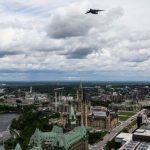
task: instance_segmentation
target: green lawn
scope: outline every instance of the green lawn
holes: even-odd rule
[[[118,114],[120,122],[121,121],[125,121],[129,118],[135,114],[137,113],[134,112],[119,112]]]

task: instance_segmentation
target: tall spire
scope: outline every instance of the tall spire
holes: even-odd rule
[[[4,146],[0,145],[0,150],[5,150]]]
[[[70,103],[69,115],[69,119],[68,117],[69,121],[69,124],[72,125],[76,125],[76,117],[74,109],[72,105]]]
[[[32,94],[32,85],[30,88],[30,92],[28,93]]]
[[[82,89],[82,82],[80,80],[80,83],[79,88]]]
[[[15,148],[15,150],[22,150],[22,149],[19,143],[18,143]]]
[[[34,143],[35,146],[40,146],[40,141],[41,135],[40,137],[41,133],[41,132],[37,127],[34,133],[30,139],[30,140],[29,144],[32,145]]]

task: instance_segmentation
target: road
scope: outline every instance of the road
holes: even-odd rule
[[[133,121],[135,120],[139,113],[143,113],[144,111],[144,109],[142,110],[133,116],[132,116],[127,120],[123,122],[115,128],[108,134],[103,138],[103,141],[101,141],[94,145],[89,147],[90,150],[103,150],[104,146],[108,143],[107,142],[112,140],[121,130],[127,126]]]

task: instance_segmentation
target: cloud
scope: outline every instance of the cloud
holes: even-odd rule
[[[22,73],[1,73],[0,76],[0,81],[19,81],[17,80],[22,81],[27,81],[27,77],[26,74]]]
[[[20,54],[19,53],[14,51],[10,52],[4,51],[0,51],[0,58],[7,56],[16,55]]]
[[[92,51],[92,48],[80,48],[76,49],[76,50],[72,52],[67,54],[67,58],[72,59],[81,59],[85,58],[88,54],[92,53],[93,49]]]
[[[145,53],[139,52],[133,51],[135,52],[130,51],[126,52],[129,54],[124,54],[124,52],[123,52],[121,57],[119,58],[123,61],[128,62],[134,62],[139,63],[149,60],[150,54],[148,55]]]
[[[63,80],[66,77],[79,77],[75,74],[79,71],[84,71],[81,73],[86,79],[90,79],[90,76],[86,77],[86,73],[97,72],[105,72],[104,78],[108,74],[115,76],[115,73],[126,71],[127,72],[143,70],[141,71],[148,71],[150,63],[150,36],[150,31],[144,28],[141,30],[131,28],[127,25],[128,23],[123,20],[127,13],[123,5],[118,6],[114,6],[108,9],[108,4],[104,7],[105,3],[100,5],[99,0],[92,2],[90,0],[74,1],[70,0],[70,2],[64,1],[67,5],[64,5],[62,1],[34,0],[29,2],[16,0],[14,1],[7,0],[1,2],[2,6],[0,9],[0,35],[1,33],[0,42],[0,71],[2,72],[15,70],[19,73],[25,72],[25,76],[29,76],[26,74],[34,74],[33,71],[41,73],[36,79],[42,78],[43,73],[48,71],[51,75],[54,70],[58,70],[56,77],[60,79],[60,72],[65,72],[62,76]],[[95,7],[107,8],[106,11],[101,13],[98,15],[86,15],[85,13],[90,7],[97,8]],[[8,10],[8,6],[15,6]],[[66,74],[66,72],[71,72],[74,74]],[[92,73],[91,78],[94,76]]]
[[[103,14],[93,16],[89,15],[86,15],[85,12],[88,8],[89,7],[85,7],[84,3],[75,3],[74,5],[70,5],[67,7],[61,8],[57,10],[56,11],[55,13],[51,15],[50,22],[48,26],[48,33],[50,37],[55,38],[65,38],[82,36],[86,37],[92,30],[96,30],[98,32],[106,31],[109,27],[111,27],[112,22],[119,17],[122,16],[122,9],[120,8],[113,9],[111,10],[103,16]],[[77,8],[78,5],[81,5],[78,9]],[[83,9],[82,7],[83,4]]]

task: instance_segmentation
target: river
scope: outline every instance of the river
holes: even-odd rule
[[[7,130],[11,123],[11,122],[14,118],[18,118],[19,116],[19,114],[15,113],[3,113],[1,114],[0,115],[0,133]]]

